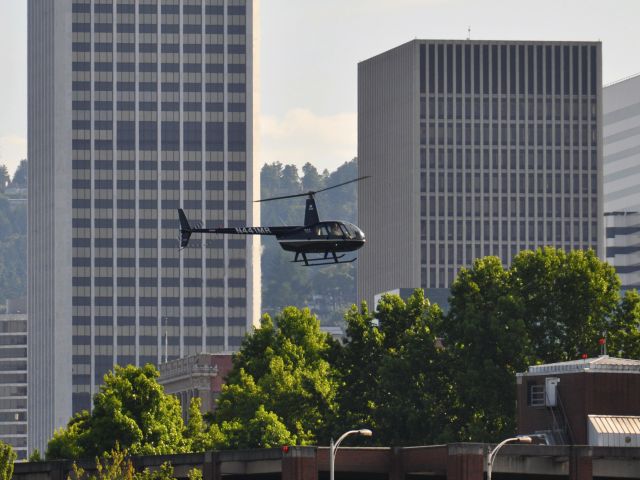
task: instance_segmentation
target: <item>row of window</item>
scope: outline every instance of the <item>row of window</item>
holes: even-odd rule
[[[437,128],[436,124],[421,124],[420,135],[420,145],[510,145],[515,146],[522,145],[555,146],[597,146],[598,135],[596,124],[569,124],[559,125],[539,124],[517,125],[480,123],[470,124],[456,124],[452,123],[442,124]]]
[[[159,24],[138,24],[138,33],[154,33],[158,32],[164,34],[200,34],[202,31],[202,24],[183,24],[181,33],[180,24],[174,23],[163,23]],[[80,22],[72,22],[72,33],[92,33],[91,23]],[[114,33],[114,27],[113,23],[93,23],[93,33]],[[115,26],[115,33],[136,33],[136,23],[117,23]],[[223,25],[204,24],[204,34],[220,35],[225,33]],[[236,25],[228,24],[226,33],[230,35],[246,35],[246,25]]]
[[[72,306],[87,306],[91,305],[102,306],[109,306],[114,305],[114,299],[111,297],[94,297],[92,304],[91,297],[81,296],[72,296]],[[117,306],[133,306],[137,305],[144,306],[153,306],[158,305],[158,297],[139,297],[136,303],[136,297],[117,297],[115,304]],[[160,306],[180,306],[180,297],[160,297]],[[200,306],[203,304],[202,297],[183,297],[182,306]],[[218,297],[207,297],[205,300],[205,306],[216,306],[221,307],[225,305],[225,299]],[[228,298],[226,304],[230,307],[246,307],[246,297],[239,298]]]
[[[141,315],[137,317],[141,335],[156,335],[158,323],[161,320],[162,329],[174,334],[179,335],[180,321],[182,319],[184,326],[201,326],[203,318],[200,309],[197,317],[190,317],[186,315],[180,317],[176,317],[166,314],[151,316]],[[74,331],[80,332],[92,325],[92,317],[96,333],[109,331],[113,331],[113,327],[114,317],[117,321],[118,325],[125,323],[128,325],[135,325],[136,317],[132,316],[112,315],[107,316],[95,315],[93,317],[89,316],[74,315],[73,319]],[[222,332],[225,319],[224,316],[205,316],[207,328],[211,330],[218,329]],[[246,315],[242,316],[235,316],[230,313],[228,317],[229,324],[238,325],[244,325],[246,321]]]
[[[161,276],[163,277],[138,277],[138,283],[139,287],[179,287],[181,282],[181,278]],[[135,287],[136,283],[136,279],[131,277],[101,277],[97,276],[92,279],[95,286],[113,286],[115,280],[118,287]],[[223,287],[225,281],[221,278],[205,279],[204,280],[200,277],[186,277],[182,279],[182,284],[186,287],[195,287],[200,288],[204,286],[209,287]],[[228,284],[230,288],[242,288],[246,286],[247,278],[228,278]],[[91,277],[84,277],[74,276],[72,280],[73,286],[91,286]],[[222,262],[218,266],[222,266]]]
[[[421,44],[419,53],[420,71],[420,92],[437,93],[454,92],[459,93],[580,94],[590,94],[595,95],[598,88],[597,77],[598,70],[597,49],[596,45],[537,45]]]
[[[591,193],[596,196],[598,189],[597,174],[577,173],[569,174],[535,173],[522,173],[518,174],[496,173],[446,172],[421,173],[421,191],[425,193],[429,192],[434,193],[492,193],[529,194],[538,193],[574,195]]]
[[[72,13],[91,13],[91,3],[87,2],[73,2],[72,7]],[[178,4],[160,4],[160,13],[165,14],[180,14],[180,9]],[[94,3],[94,13],[113,13],[113,3]],[[198,15],[202,14],[202,5],[183,5],[182,13],[186,15]],[[220,5],[205,5],[204,12],[207,15],[224,15],[224,6]],[[155,4],[140,4],[138,7],[138,13],[143,14],[154,14],[158,13],[158,6]],[[227,8],[227,15],[246,15],[246,6],[242,5],[229,5]],[[122,14],[136,12],[135,4],[117,3],[115,11]]]
[[[429,119],[481,119],[542,120],[572,120],[596,120],[597,112],[596,100],[592,97],[579,99],[580,98],[552,97],[548,96],[533,98],[506,96],[500,98],[484,96],[480,97],[457,96],[437,97],[431,97],[422,96],[420,102],[420,118],[425,119],[427,115]]]
[[[580,169],[597,171],[598,165],[597,149],[539,149],[535,150],[495,149],[482,149],[448,148],[421,148],[421,169],[431,168],[448,169],[482,169],[486,171],[491,168],[504,170],[529,169],[531,174],[534,169],[561,170],[569,171],[571,168],[575,171]]]
[[[428,237],[432,246],[436,238],[441,241],[481,241],[515,241],[519,240],[542,241],[554,241],[597,242],[597,221],[537,221],[531,220],[527,221],[469,220],[450,220],[445,223],[444,219],[437,222],[431,219],[428,223],[428,229],[422,232],[423,242]],[[453,243],[449,243],[450,247],[453,248]],[[428,245],[423,243],[423,249]]]
[[[560,197],[534,198],[525,196],[508,198],[484,197],[477,196],[473,198],[468,197],[463,199],[459,196],[439,197],[431,196],[428,200],[423,196],[421,216],[426,217],[478,217],[482,216],[507,217],[545,217],[549,218],[572,217],[578,218],[597,217],[597,201],[596,197],[586,198],[570,198]]]
[[[143,150],[156,150],[177,151],[181,149],[188,151],[201,151],[203,147],[207,151],[224,151],[224,122],[204,122],[204,143],[203,139],[203,122],[194,122],[188,121],[182,122],[182,129],[178,121],[160,121],[160,132],[158,130],[158,123],[154,121],[139,121],[138,126],[138,149]],[[242,152],[246,150],[246,124],[242,122],[227,122],[227,150],[231,152]],[[129,121],[117,121],[116,126],[117,131],[116,150],[135,150],[136,146],[135,137],[135,122]],[[96,140],[94,142],[94,150],[111,150],[115,147],[113,140]],[[91,140],[73,139],[72,144],[73,150],[91,150]],[[160,133],[160,143],[158,137],[158,133]],[[181,143],[181,132],[183,136]]]
[[[137,110],[141,111],[162,112],[176,112],[180,111],[180,102],[160,101],[139,101],[137,104]],[[202,101],[196,102],[182,102],[182,110],[185,112],[225,112],[224,102],[205,102],[203,106]],[[226,111],[232,113],[244,113],[246,110],[246,104],[242,102],[228,102]],[[116,111],[136,111],[136,103],[132,101],[116,101]],[[110,101],[94,101],[94,110],[99,111],[109,111],[113,110],[114,102]],[[72,101],[74,110],[90,110],[90,102],[86,101]],[[112,121],[100,120],[102,129],[106,129],[111,130],[113,125]]]
[[[201,268],[201,258],[190,258],[177,256],[173,258],[161,257],[161,267],[166,268]],[[230,251],[230,256],[234,254],[233,250],[238,250],[235,254],[240,258],[229,258],[229,268],[244,268],[246,260],[243,258],[242,253],[246,244],[246,239],[230,239],[227,241]],[[115,259],[117,267],[157,267],[158,258],[149,257],[141,257],[137,259],[137,265],[135,257],[118,257]],[[72,261],[72,267],[87,267],[91,266],[90,257],[73,256]],[[94,267],[111,267],[114,263],[114,259],[110,257],[97,257],[94,263]],[[205,265],[208,268],[215,268],[222,267],[222,258],[207,258]],[[168,239],[163,239],[163,242],[167,240],[167,243],[178,242],[177,238],[171,241]]]
[[[219,93],[224,92],[224,83],[196,82],[182,82],[182,92],[189,92],[202,93],[203,91],[209,93]],[[117,91],[128,92],[134,92],[136,88],[136,82],[122,81],[116,81],[115,86]],[[180,82],[160,82],[160,92],[172,92],[176,93],[180,92]],[[92,88],[96,91],[114,91],[114,81],[95,81]],[[137,82],[139,92],[158,92],[158,82],[142,82]],[[87,81],[72,81],[72,87],[73,91],[91,91],[91,82]],[[227,92],[232,93],[246,93],[246,85],[243,83],[232,83],[227,83]]]
[[[136,65],[134,62],[93,62],[93,71],[98,72],[110,72],[114,71],[121,72],[136,72]],[[160,65],[160,72],[172,72],[199,73],[203,71],[203,63],[182,63],[182,71],[180,63],[161,62]],[[71,69],[75,72],[92,71],[92,63],[87,61],[73,61]],[[225,73],[224,64],[220,63],[204,63],[204,73]],[[228,63],[226,73],[244,74],[246,69],[245,63]],[[158,69],[158,64],[154,62],[138,63],[138,71],[143,72],[156,72]]]
[[[190,54],[213,53],[225,53],[224,44],[181,43],[159,43],[160,53],[181,53]],[[93,50],[90,42],[72,42],[72,52],[83,53],[90,52],[113,53],[115,44],[115,51],[121,53],[134,53],[136,44],[128,42],[93,42]],[[158,43],[138,43],[138,52],[143,53],[158,53]],[[227,44],[226,52],[230,54],[246,54],[246,44]],[[144,27],[149,27],[146,25],[140,25],[141,33]],[[153,25],[155,33],[155,25]],[[182,44],[182,51],[180,47]]]

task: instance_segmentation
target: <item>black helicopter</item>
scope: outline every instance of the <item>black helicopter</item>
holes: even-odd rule
[[[193,233],[205,233],[255,235],[270,235],[275,236],[281,247],[286,251],[296,252],[293,262],[302,263],[306,266],[312,266],[353,262],[357,258],[341,261],[346,252],[352,252],[362,247],[365,242],[365,235],[357,226],[345,221],[320,221],[317,210],[314,196],[318,193],[364,179],[369,177],[361,177],[319,190],[297,194],[275,197],[255,201],[260,202],[307,196],[305,212],[304,225],[298,226],[243,227],[221,228],[207,228],[191,227],[183,210],[178,208],[178,213],[180,224],[180,249],[187,247],[190,238]],[[310,257],[309,254],[319,254],[321,257]]]

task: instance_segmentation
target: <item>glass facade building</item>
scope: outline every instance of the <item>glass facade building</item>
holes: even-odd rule
[[[358,262],[358,299],[370,301],[375,293],[398,287],[449,288],[461,267],[469,266],[476,258],[495,254],[507,265],[519,251],[548,245],[566,249],[594,249],[602,256],[603,241],[602,210],[601,44],[594,42],[413,41],[358,64],[358,152],[360,175],[371,175],[373,180],[359,184],[359,221],[369,240]]]
[[[193,223],[234,227],[260,223],[253,201],[258,189],[253,147],[255,52],[253,26],[257,17],[253,0],[70,0],[50,2],[29,1],[29,145],[34,189],[30,193],[30,287],[30,311],[38,312],[30,326],[30,342],[37,350],[30,358],[30,371],[54,370],[47,380],[34,375],[30,404],[30,447],[42,449],[49,436],[74,413],[91,407],[91,399],[106,373],[115,365],[160,363],[166,333],[169,360],[203,352],[234,351],[259,314],[259,277],[258,244],[252,237],[212,237],[194,240],[183,252],[178,250],[176,209],[182,206]],[[52,406],[44,406],[46,395],[54,399]]]

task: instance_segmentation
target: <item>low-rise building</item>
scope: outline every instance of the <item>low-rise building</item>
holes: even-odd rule
[[[530,366],[526,372],[517,374],[517,411],[518,433],[523,434],[541,433],[546,435],[550,443],[571,445],[636,446],[632,431],[640,432],[640,360],[616,358],[602,355],[598,357],[543,365]]]

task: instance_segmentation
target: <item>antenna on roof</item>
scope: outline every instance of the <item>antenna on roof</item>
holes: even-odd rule
[[[468,33],[467,40],[470,40],[471,30],[470,24],[468,27]]]

